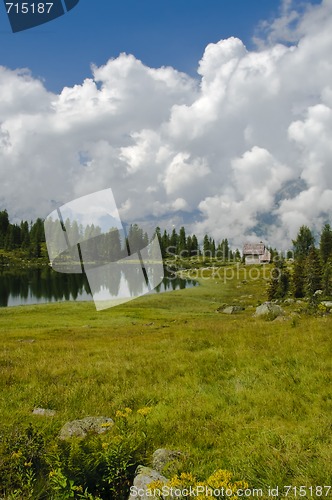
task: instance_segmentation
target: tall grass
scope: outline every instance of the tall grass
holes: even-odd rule
[[[228,469],[254,487],[327,484],[332,478],[331,415],[331,315],[312,317],[296,312],[297,304],[287,306],[285,321],[267,321],[253,316],[254,307],[266,299],[266,284],[262,277],[263,268],[257,268],[261,279],[243,281],[242,276],[224,281],[221,276],[202,280],[199,287],[158,295],[145,296],[121,306],[97,313],[92,303],[66,303],[0,309],[1,340],[0,363],[1,396],[0,403],[0,428],[3,433],[31,422],[52,440],[67,420],[93,415],[114,416],[118,409],[128,407],[134,410],[146,406],[152,407],[148,429],[149,450],[164,447],[181,449],[187,457],[186,467],[198,476],[206,477],[218,468]],[[216,312],[223,303],[244,305],[246,309],[239,314],[229,315]],[[51,418],[32,415],[33,407],[56,409],[56,416]]]

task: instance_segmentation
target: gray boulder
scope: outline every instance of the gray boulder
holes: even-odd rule
[[[149,484],[155,481],[159,480],[163,484],[167,483],[167,478],[162,475],[157,471],[151,468],[142,466],[138,466],[136,470],[136,475],[134,479],[133,484],[130,488],[130,493],[129,500],[137,500],[138,497],[141,500],[149,500],[152,498],[160,498],[157,494],[155,497],[152,493],[153,490],[149,487]]]
[[[88,417],[81,419],[72,421],[65,424],[60,431],[59,436],[60,440],[65,440],[70,438],[74,436],[83,438],[87,436],[88,433],[92,433],[99,434],[106,432],[114,423],[111,418],[103,417]]]
[[[274,303],[270,302],[265,302],[256,308],[255,316],[268,316],[272,318],[275,318],[279,316],[284,314],[284,312],[282,308],[278,305]]]

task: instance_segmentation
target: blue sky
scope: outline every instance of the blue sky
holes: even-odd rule
[[[47,89],[58,92],[65,85],[71,86],[90,76],[90,63],[103,64],[111,57],[117,57],[120,52],[132,53],[150,67],[169,65],[195,76],[198,61],[208,43],[232,36],[238,36],[250,48],[252,44],[252,38],[260,21],[273,18],[278,14],[279,3],[275,0],[86,0],[80,0],[80,4],[67,14],[47,24],[23,32],[12,34],[4,8],[1,4],[0,31],[0,64],[11,68],[28,67],[34,76],[44,78]]]

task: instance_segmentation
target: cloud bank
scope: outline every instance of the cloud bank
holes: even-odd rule
[[[235,246],[241,246],[245,239],[257,237],[278,248],[286,248],[302,223],[319,230],[324,222],[332,219],[332,1],[324,0],[320,5],[311,6],[301,13],[292,11],[290,1],[285,1],[281,16],[270,25],[264,24],[265,37],[256,50],[248,51],[240,39],[231,38],[208,45],[198,65],[198,78],[193,78],[170,67],[149,68],[132,55],[122,54],[100,67],[92,66],[92,77],[71,88],[64,88],[59,95],[51,93],[26,70],[11,70],[0,66],[0,206],[17,218],[46,217],[52,210],[77,197],[111,187],[122,218],[129,222],[153,218],[161,227],[184,224],[200,237],[206,232],[218,239],[229,238]]]

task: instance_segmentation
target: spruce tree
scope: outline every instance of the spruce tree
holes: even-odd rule
[[[271,278],[268,287],[268,300],[283,298],[286,296],[290,288],[290,276],[284,259],[281,257],[275,259],[274,264],[271,274]]]
[[[294,255],[295,259],[299,259],[306,258],[309,254],[310,250],[314,245],[314,239],[313,235],[311,231],[306,225],[301,226],[297,235],[296,239],[292,241],[294,249]]]
[[[322,277],[322,289],[324,296],[331,296],[332,294],[332,257],[324,264],[323,268]]]
[[[297,258],[294,263],[293,284],[293,293],[296,298],[303,298],[305,295],[305,259],[303,258]]]
[[[319,255],[318,250],[312,247],[309,253],[306,264],[306,288],[305,286],[306,293],[311,299],[317,290],[321,289],[322,285],[322,269]]]
[[[332,257],[332,232],[331,228],[329,224],[325,224],[322,231],[320,238],[320,253],[323,264],[325,264],[330,257]]]

